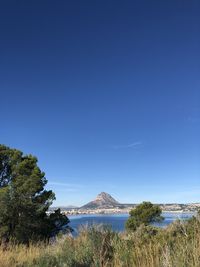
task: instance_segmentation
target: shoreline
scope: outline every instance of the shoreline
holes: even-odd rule
[[[110,216],[117,215],[129,215],[129,211],[122,211],[118,212],[108,211],[104,212],[92,211],[87,212],[83,211],[85,212],[63,212],[64,214],[70,218],[72,216],[90,215],[98,215],[102,216],[107,215],[107,216],[112,215]],[[198,212],[194,211],[191,211],[177,210],[163,210],[162,213],[177,214],[181,215],[182,214],[187,214],[194,215]]]

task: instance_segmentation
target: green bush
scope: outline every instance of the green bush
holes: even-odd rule
[[[138,227],[143,224],[146,226],[150,224],[155,222],[159,222],[163,220],[163,218],[161,215],[162,211],[160,207],[157,205],[155,205],[150,202],[144,202],[140,204],[135,208],[130,211],[130,216],[126,223],[126,229],[128,230],[135,231],[137,228]]]

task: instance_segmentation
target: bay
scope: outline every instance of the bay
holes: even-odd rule
[[[79,229],[80,228],[87,225],[90,226],[90,225],[99,224],[107,225],[111,227],[113,231],[121,232],[125,230],[125,224],[129,216],[129,214],[125,213],[127,214],[93,214],[75,215],[69,216],[70,221],[70,225],[74,230],[74,234],[77,234]],[[165,212],[161,215],[165,218],[162,222],[154,224],[159,227],[165,227],[174,221],[178,219],[182,220],[186,220],[190,218],[195,214],[193,213],[187,213]]]

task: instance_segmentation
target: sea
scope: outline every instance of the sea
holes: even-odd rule
[[[71,220],[69,225],[74,229],[74,234],[78,234],[79,229],[81,229],[81,227],[94,225],[95,224],[101,224],[106,225],[111,227],[113,231],[122,232],[125,230],[125,224],[129,216],[129,214],[125,213],[127,214],[97,214],[77,215],[72,215],[67,217]],[[194,216],[194,213],[166,212],[162,213],[163,218],[165,219],[159,223],[154,224],[159,227],[165,227],[176,220],[187,220],[193,216]]]

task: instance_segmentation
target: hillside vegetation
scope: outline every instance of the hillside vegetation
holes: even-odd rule
[[[101,267],[106,266],[141,267],[145,266],[150,267],[200,267],[200,222],[198,218],[191,218],[188,222],[183,222],[177,221],[170,225],[165,229],[161,229],[150,226],[140,225],[135,232],[115,233],[108,228],[98,225],[93,227],[81,229],[79,236],[75,238],[63,235],[51,244],[39,243],[27,246],[23,245],[10,245],[6,249],[2,246],[0,249],[0,266],[3,267],[77,267]]]

